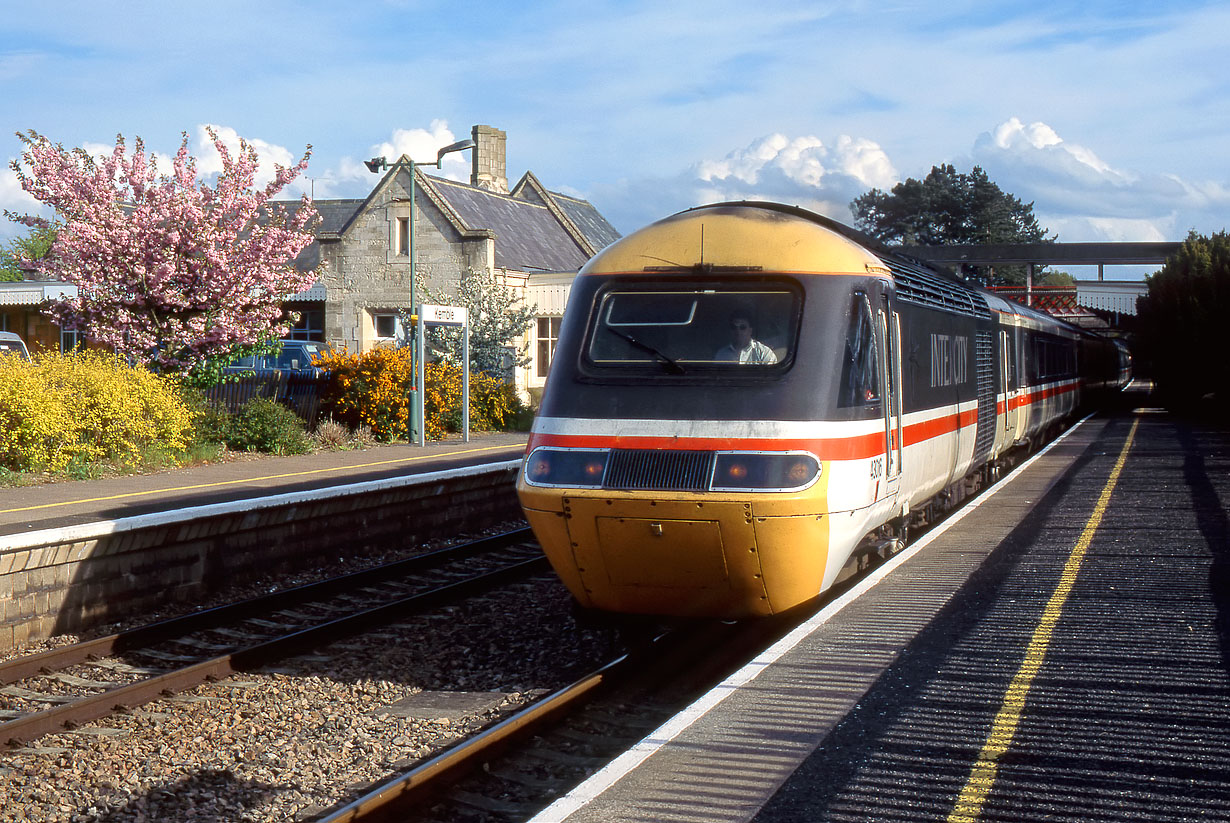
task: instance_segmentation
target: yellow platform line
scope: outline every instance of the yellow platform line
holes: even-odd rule
[[[5,514],[47,509],[65,506],[108,501],[151,495],[229,486],[296,477],[303,477],[347,470],[371,468],[401,463],[408,463],[426,459],[479,453],[510,448],[508,445],[466,449],[458,451],[444,452],[358,464],[214,482],[165,488],[159,488],[92,498],[87,498],[6,509],[0,509],[0,514]]]
[[[999,760],[1007,751],[1016,733],[1031,686],[1044,661],[1054,631],[1074,584],[1093,537],[1099,527],[1123,468],[1139,422],[1138,418],[1133,423],[1122,449],[1093,511],[1069,556],[1057,585],[1030,640],[1024,659],[1009,686],[986,741],[981,750],[964,787],[947,819],[951,823],[973,823],[978,819],[983,805],[997,778]]]

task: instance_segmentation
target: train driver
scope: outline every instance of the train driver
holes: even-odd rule
[[[715,353],[714,360],[721,362],[736,362],[740,364],[769,365],[777,363],[777,357],[773,350],[753,337],[753,328],[749,312],[735,311],[730,316],[730,328],[731,342],[721,348]]]

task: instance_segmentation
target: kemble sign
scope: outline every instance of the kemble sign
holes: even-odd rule
[[[423,304],[420,310],[420,316],[424,323],[430,324],[463,327],[468,324],[468,310],[464,307],[433,305]]]
[[[462,358],[463,362],[462,405],[462,426],[463,442],[469,442],[469,379],[470,375],[468,311],[466,307],[420,304],[417,314],[419,327],[424,328],[431,325],[439,325],[462,328],[463,332]],[[417,347],[416,382],[416,395],[413,402],[416,407],[418,426],[416,439],[419,446],[423,446],[425,441],[425,344]]]

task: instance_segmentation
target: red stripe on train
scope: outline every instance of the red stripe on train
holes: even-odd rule
[[[884,435],[882,430],[865,434],[842,438],[773,438],[695,437],[652,435],[557,434],[546,433],[532,434],[526,451],[541,446],[576,448],[659,449],[708,451],[719,450],[808,451],[823,461],[868,459],[884,453]],[[956,414],[950,414],[905,426],[903,434],[906,447],[968,428],[977,428],[977,409],[970,409]],[[1017,407],[1073,390],[1075,385],[1038,390],[1019,399]]]

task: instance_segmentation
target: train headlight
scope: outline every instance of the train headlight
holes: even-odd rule
[[[532,452],[526,460],[525,477],[529,485],[578,488],[602,488],[609,452],[602,450],[596,450],[540,447]]]
[[[821,465],[815,456],[804,453],[767,453],[733,452],[717,454],[710,488],[715,491],[795,491],[807,488],[820,477]]]

